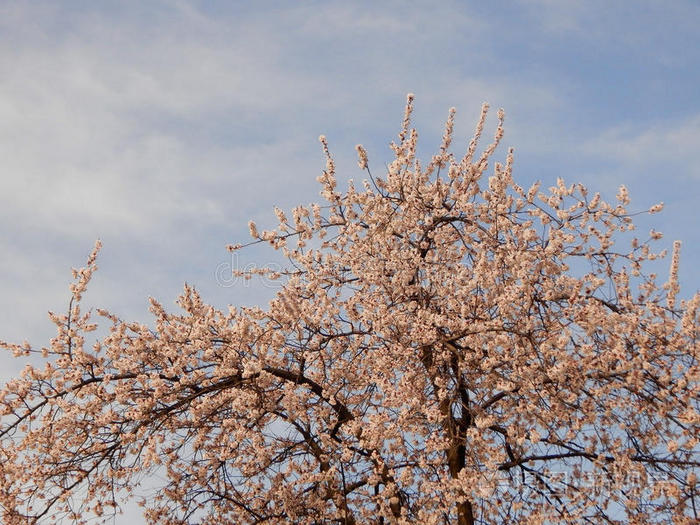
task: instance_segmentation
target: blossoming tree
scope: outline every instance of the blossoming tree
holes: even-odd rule
[[[76,271],[69,312],[51,316],[59,331],[47,349],[4,343],[18,355],[43,352],[45,366],[29,366],[0,392],[0,507],[4,524],[63,519],[85,522],[89,516],[109,516],[124,491],[138,493],[137,482],[149,473],[158,472],[162,490],[142,501],[150,523],[448,524],[503,523],[698,523],[699,408],[698,296],[677,302],[679,245],[674,244],[669,280],[658,286],[646,263],[660,256],[649,245],[659,234],[636,240],[624,186],[611,205],[579,184],[523,189],[512,178],[513,151],[487,175],[488,163],[503,135],[501,112],[494,141],[479,154],[477,147],[487,113],[486,105],[463,158],[450,153],[454,114],[451,109],[439,152],[424,166],[416,157],[417,133],[409,127],[412,104],[410,95],[401,132],[392,147],[395,157],[381,178],[372,175],[365,150],[358,145],[359,163],[369,180],[340,192],[326,139],[320,138],[328,162],[321,178],[323,204],[295,207],[290,218],[277,209],[278,227],[265,232],[250,224],[253,242],[268,243],[290,259],[288,270],[256,269],[281,284],[269,307],[220,310],[206,304],[194,288],[186,286],[174,314],[152,299],[153,326],[124,321],[107,311],[96,310],[111,328],[101,341],[87,343],[96,326],[79,305],[95,267],[98,245],[83,269]]]

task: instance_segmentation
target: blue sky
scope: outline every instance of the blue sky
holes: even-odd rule
[[[375,167],[391,159],[387,145],[399,129],[406,93],[416,93],[415,121],[426,157],[437,147],[449,106],[458,107],[455,148],[467,144],[482,102],[506,109],[506,144],[516,147],[515,177],[525,185],[539,179],[547,188],[560,176],[613,198],[618,184],[628,185],[635,210],[665,201],[664,214],[639,220],[642,232],[653,226],[665,233],[665,246],[682,239],[681,282],[686,297],[698,289],[700,165],[695,158],[700,146],[700,4],[693,0],[623,1],[527,0],[490,2],[207,2],[181,1],[57,2],[0,2],[0,310],[0,339],[46,344],[54,332],[45,312],[66,310],[71,266],[81,266],[97,237],[105,244],[86,304],[107,307],[124,318],[147,321],[148,295],[171,305],[186,281],[196,286],[215,305],[264,303],[271,290],[216,280],[222,268],[272,260],[268,251],[249,250],[232,262],[224,245],[247,239],[247,220],[272,225],[274,205],[286,208],[318,200],[317,176],[325,163],[316,137],[326,134],[343,178],[363,178],[355,162],[354,144],[364,143]],[[0,356],[3,378],[15,373],[24,363]]]

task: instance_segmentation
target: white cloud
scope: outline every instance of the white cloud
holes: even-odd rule
[[[675,122],[665,122],[654,124],[645,129],[640,130],[638,125],[617,126],[606,130],[583,144],[582,150],[590,155],[606,158],[630,171],[634,168],[644,168],[650,171],[662,166],[668,168],[664,173],[664,177],[692,177],[700,180],[700,168],[695,160],[700,142],[700,114],[696,114],[679,123]]]
[[[461,103],[472,116],[485,98],[505,99],[515,93],[514,106],[542,96],[551,97],[542,87],[505,88],[507,80],[464,79],[462,72],[438,69],[456,51],[466,58],[476,50],[452,50],[440,32],[470,28],[458,42],[475,44],[489,26],[452,7],[420,7],[401,12],[340,5],[285,9],[283,17],[253,12],[243,20],[213,19],[183,2],[174,10],[164,8],[143,14],[144,19],[123,12],[112,15],[76,12],[66,21],[67,29],[54,27],[67,16],[60,8],[4,8],[8,20],[28,30],[16,35],[17,45],[0,47],[0,61],[13,73],[0,84],[0,154],[5,161],[0,181],[0,204],[5,214],[78,236],[100,231],[159,230],[175,217],[212,221],[222,219],[226,203],[210,192],[213,181],[229,192],[237,186],[257,184],[249,175],[256,167],[243,164],[243,149],[274,149],[278,159],[295,160],[294,151],[304,149],[323,128],[302,136],[280,131],[308,127],[322,118],[326,128],[336,122],[365,124],[388,97],[396,101],[390,112],[400,115],[400,100],[408,90],[419,92],[419,105],[442,116],[449,105]],[[223,114],[231,118],[230,125],[260,138],[235,137],[225,144],[195,138],[201,129],[224,120]],[[309,68],[317,50],[324,66]],[[412,68],[428,65],[432,59],[437,64],[423,72]],[[362,97],[372,99],[372,106],[361,108]],[[427,125],[439,129],[441,122],[431,120]],[[326,45],[341,56],[327,55]]]

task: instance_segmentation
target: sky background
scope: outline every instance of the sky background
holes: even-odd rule
[[[630,188],[633,211],[664,201],[664,213],[638,221],[642,235],[653,226],[665,233],[663,247],[682,239],[681,284],[685,298],[700,288],[699,258],[700,134],[700,3],[694,0],[568,0],[425,2],[60,1],[3,1],[0,9],[0,340],[46,345],[55,332],[46,311],[65,312],[69,300],[70,268],[82,266],[97,237],[105,244],[84,305],[105,307],[124,318],[146,322],[149,295],[171,307],[185,281],[196,286],[207,301],[218,306],[264,303],[273,291],[262,282],[233,282],[226,274],[233,267],[276,260],[267,250],[250,249],[233,260],[224,246],[248,239],[247,220],[255,219],[261,227],[274,225],[273,206],[285,209],[319,200],[317,178],[325,164],[317,136],[326,134],[342,178],[364,179],[356,163],[354,144],[363,143],[376,170],[392,159],[388,145],[399,129],[407,92],[416,93],[414,121],[426,159],[437,148],[449,107],[458,109],[453,151],[463,153],[484,100],[493,106],[487,134],[495,130],[495,108],[506,109],[505,146],[515,146],[515,179],[524,187],[539,179],[546,189],[560,176],[569,182],[580,182],[612,199],[620,183]],[[0,353],[0,381],[16,373],[25,363]]]

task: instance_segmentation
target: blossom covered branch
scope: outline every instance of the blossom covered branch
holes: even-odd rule
[[[252,243],[268,243],[291,260],[287,271],[259,268],[252,271],[279,281],[279,292],[266,308],[233,308],[223,311],[206,304],[194,288],[186,285],[175,314],[152,299],[153,326],[125,321],[106,311],[97,310],[110,333],[90,346],[86,335],[96,329],[91,313],[81,313],[81,298],[96,267],[97,247],[76,279],[67,316],[51,315],[59,333],[43,351],[45,366],[29,366],[0,391],[0,506],[4,523],[17,524],[64,517],[83,524],[93,515],[109,517],[123,491],[131,494],[145,474],[159,472],[163,489],[142,501],[149,523],[377,523],[469,524],[478,523],[697,523],[700,418],[697,295],[679,302],[679,244],[674,245],[669,281],[658,284],[647,263],[663,255],[652,250],[659,233],[636,239],[627,191],[622,187],[613,205],[579,184],[557,183],[545,192],[536,184],[526,190],[513,180],[513,149],[486,174],[504,132],[502,110],[493,141],[478,153],[489,107],[484,106],[474,136],[461,159],[451,153],[455,111],[451,108],[438,153],[423,167],[416,154],[418,132],[411,128],[413,97],[409,97],[394,157],[381,178],[371,172],[366,148],[358,146],[358,163],[369,179],[340,192],[328,141],[320,137],[327,165],[319,179],[324,204],[296,207],[290,217],[276,208],[277,228],[261,231],[251,222]],[[30,345],[3,344],[20,356],[35,351]]]

